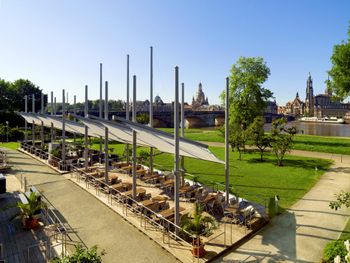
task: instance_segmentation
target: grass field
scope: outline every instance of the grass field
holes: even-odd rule
[[[243,160],[238,161],[236,153],[230,153],[230,182],[232,186],[232,191],[247,199],[261,203],[266,203],[276,194],[280,196],[280,204],[283,209],[289,207],[304,195],[317,181],[322,174],[327,170],[331,163],[327,160],[301,157],[297,156],[287,156],[283,167],[276,166],[274,156],[267,154],[265,162],[259,162],[259,155],[256,153],[250,153],[243,156]],[[224,165],[190,158],[185,158],[185,167],[188,174],[198,176],[198,181],[206,185],[218,186],[223,189],[223,185],[216,184],[224,184]],[[155,168],[169,171],[173,170],[173,155],[163,153],[155,157]],[[210,147],[210,150],[219,158],[224,159],[224,151],[222,147]],[[121,144],[111,144],[110,146],[114,149],[113,153],[122,154],[125,146]],[[94,143],[93,148],[98,149],[99,145]],[[148,150],[141,147],[137,150]],[[317,171],[314,170],[317,165]]]
[[[16,142],[9,142],[7,143],[0,143],[0,147],[10,148],[11,149],[16,150],[18,147],[18,143]]]
[[[350,155],[350,139],[344,138],[330,137],[322,136],[300,135],[299,134],[294,137],[294,142],[293,149],[299,150],[312,151],[332,153],[341,154],[345,154]],[[198,141],[224,142],[224,138],[223,138],[218,130],[196,129],[187,129],[185,132],[185,136],[186,138]],[[173,129],[163,129],[169,132],[173,132]]]

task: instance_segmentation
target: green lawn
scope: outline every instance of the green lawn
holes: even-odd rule
[[[312,151],[332,153],[341,154],[346,154],[350,155],[350,139],[333,137],[320,136],[302,135],[299,134],[294,137],[294,142],[293,149],[300,150]],[[220,142],[224,142],[224,138],[220,135],[222,134],[217,130],[199,129],[185,129],[185,136],[186,138],[198,141]],[[173,132],[173,129],[163,129],[169,132]]]
[[[6,143],[0,143],[0,147],[3,147],[15,150],[18,148],[18,143],[16,142],[10,142]]]
[[[280,196],[280,204],[283,209],[289,207],[304,195],[317,181],[322,174],[327,170],[331,163],[327,160],[301,157],[297,156],[287,156],[283,167],[276,166],[274,156],[268,154],[264,162],[259,162],[259,155],[256,153],[248,153],[243,156],[243,160],[237,160],[237,153],[230,153],[230,184],[233,186],[232,191],[247,199],[261,203],[266,203],[276,194]],[[224,184],[224,165],[185,157],[185,166],[189,174],[197,176],[200,183],[208,185]],[[155,168],[169,171],[173,170],[173,155],[163,153],[155,157]],[[210,147],[210,150],[219,158],[224,159],[224,149],[221,147]],[[114,149],[114,153],[122,154],[125,145],[115,143],[109,145]],[[93,148],[99,149],[99,145],[94,143]],[[148,150],[141,147],[137,150]],[[317,172],[314,171],[317,165]],[[223,185],[218,187],[223,189]]]

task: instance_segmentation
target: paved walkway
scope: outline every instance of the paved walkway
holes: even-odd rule
[[[22,174],[26,176],[29,184],[34,184],[49,200],[55,207],[66,221],[75,229],[80,237],[89,247],[96,244],[101,248],[105,249],[107,253],[103,258],[105,262],[177,262],[173,256],[164,250],[157,244],[128,223],[93,196],[85,191],[69,180],[55,172],[45,165],[22,153],[15,151],[7,150],[10,163],[12,164],[17,178]]]
[[[350,215],[350,209],[343,209],[336,211],[329,209],[329,202],[334,199],[334,195],[341,190],[350,191],[350,156],[346,156],[335,154],[324,153],[293,150],[290,154],[300,156],[330,159],[334,162],[329,171],[325,173],[315,186],[300,200],[283,214],[274,218],[268,226],[250,240],[241,246],[239,249],[229,251],[213,262],[320,262],[321,260],[323,249],[330,240],[337,239],[343,230]],[[214,143],[202,142],[212,146],[223,146],[223,143]]]

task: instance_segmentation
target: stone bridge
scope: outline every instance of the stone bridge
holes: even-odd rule
[[[220,126],[224,124],[224,118],[225,114],[224,111],[198,111],[186,110],[185,113],[185,127],[190,128],[211,127],[216,126]],[[171,111],[165,111],[161,112],[157,111],[153,113],[154,123],[154,127],[167,127],[169,128],[174,126],[174,113]],[[265,122],[269,123],[273,121],[274,119],[284,117],[280,114],[264,113]],[[119,111],[117,112],[110,112],[108,117],[112,118],[113,115],[118,117],[125,118],[126,114],[124,111]],[[150,113],[147,111],[138,111],[136,115],[144,114],[148,115]],[[92,112],[94,111],[88,113],[93,115],[98,116],[98,112]],[[130,112],[130,120],[132,119],[132,115]],[[287,121],[290,121],[289,117]]]

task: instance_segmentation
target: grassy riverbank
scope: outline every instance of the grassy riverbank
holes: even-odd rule
[[[298,150],[321,152],[340,154],[350,155],[350,139],[345,138],[331,137],[323,136],[303,135],[299,134],[294,137],[293,149]],[[224,139],[221,135],[220,131],[216,130],[198,129],[187,129],[185,132],[185,136],[186,138],[198,141],[219,142],[224,143]],[[173,129],[162,129],[169,132],[173,132]]]

